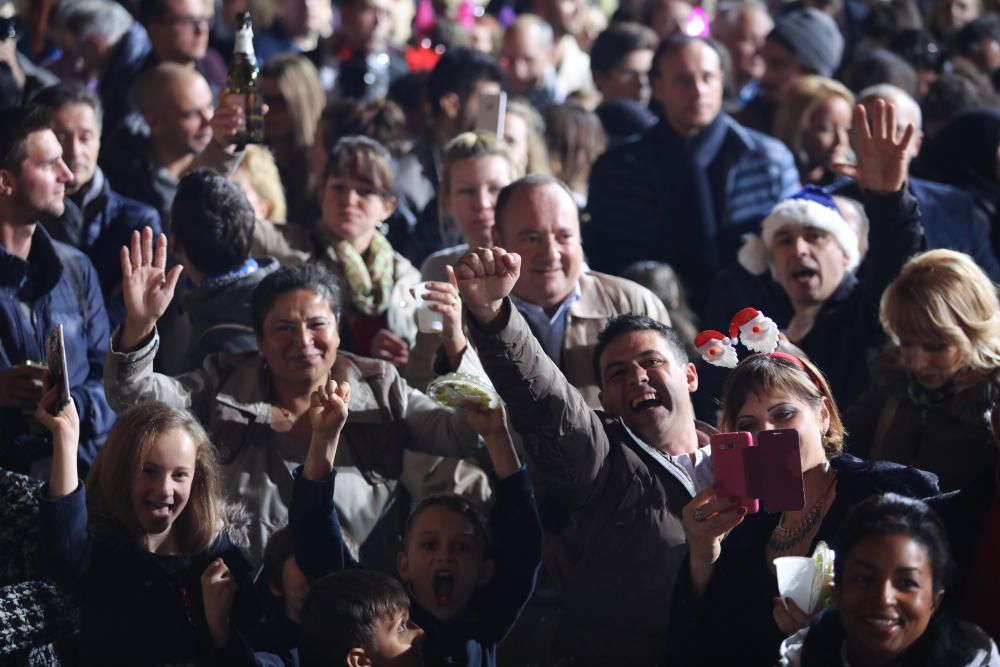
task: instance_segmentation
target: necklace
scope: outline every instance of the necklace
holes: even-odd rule
[[[809,510],[803,520],[796,526],[792,528],[784,528],[780,523],[776,526],[769,539],[767,545],[771,550],[779,552],[787,551],[799,543],[818,523],[822,515],[822,509],[828,496],[833,489],[836,481],[836,472],[826,491],[820,496]]]

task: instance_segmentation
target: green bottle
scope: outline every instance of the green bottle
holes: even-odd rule
[[[253,143],[258,144],[263,142],[263,120],[261,95],[257,87],[257,80],[259,72],[254,52],[252,24],[249,11],[237,15],[238,30],[236,34],[233,58],[228,73],[226,88],[228,104],[243,106],[245,113],[245,123],[233,138],[233,143],[240,147]]]

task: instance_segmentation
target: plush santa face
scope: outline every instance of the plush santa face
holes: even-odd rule
[[[716,331],[706,331],[696,336],[695,345],[703,360],[712,365],[728,368],[735,368],[738,362],[737,354],[731,339]]]
[[[756,310],[755,315],[747,321],[739,325],[739,337],[744,346],[753,351],[763,353],[773,352],[777,348],[778,338],[778,328],[773,321]]]

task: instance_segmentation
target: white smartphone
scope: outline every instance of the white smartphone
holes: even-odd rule
[[[502,139],[504,135],[504,123],[507,97],[504,91],[495,94],[489,93],[479,94],[479,105],[475,127],[477,131],[487,131]]]

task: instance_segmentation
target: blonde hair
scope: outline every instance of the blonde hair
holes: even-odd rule
[[[456,136],[445,146],[440,177],[438,203],[438,219],[442,237],[448,240],[453,234],[450,229],[456,227],[445,211],[444,200],[451,197],[451,177],[452,169],[457,162],[467,159],[492,156],[500,157],[507,163],[510,175],[510,183],[523,176],[523,166],[508,145],[491,132],[485,131],[475,131],[473,132],[464,132]]]
[[[269,220],[278,223],[285,223],[287,219],[287,204],[278,169],[271,153],[266,147],[252,144],[246,146],[243,158],[238,168],[246,172],[253,187],[261,198],[271,205]]]
[[[938,248],[913,257],[906,263],[897,277],[883,293],[880,305],[880,322],[897,347],[900,339],[941,342],[957,346],[965,368],[955,379],[959,385],[972,385],[996,373],[1000,360],[1000,308],[995,284],[967,254]]]
[[[181,552],[188,554],[196,554],[210,547],[223,526],[223,503],[219,471],[214,448],[205,431],[195,417],[188,411],[171,407],[161,402],[154,401],[133,407],[119,418],[100,451],[87,477],[87,497],[92,526],[98,534],[124,534],[128,540],[145,546],[145,534],[135,514],[131,497],[132,480],[140,473],[147,454],[159,435],[177,429],[185,431],[194,443],[196,450],[196,463],[188,502],[173,526]]]
[[[797,166],[801,170],[810,166],[802,144],[804,133],[809,120],[816,109],[827,100],[833,98],[843,98],[853,110],[855,99],[853,94],[846,86],[835,80],[816,75],[806,75],[797,80],[784,95],[775,115],[773,135],[784,143],[791,151],[795,157]]]
[[[516,116],[524,121],[527,131],[527,162],[523,167],[526,174],[536,173],[551,174],[551,170],[544,138],[545,130],[544,120],[538,111],[526,101],[521,99],[508,100],[506,111],[507,116]]]
[[[749,395],[775,391],[781,391],[810,405],[818,412],[825,402],[829,412],[830,421],[828,431],[822,435],[823,447],[828,459],[838,456],[843,450],[846,433],[839,411],[826,378],[814,364],[802,356],[795,356],[802,366],[781,355],[756,354],[743,359],[728,376],[722,394],[722,408],[719,426],[722,431],[735,431],[737,418]]]
[[[260,75],[274,77],[292,119],[294,146],[299,149],[305,149],[313,144],[317,122],[325,105],[325,95],[315,66],[303,55],[291,53],[281,53],[267,60]]]

